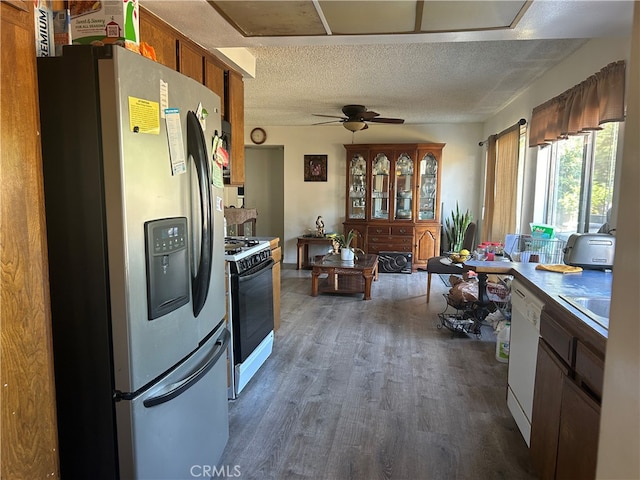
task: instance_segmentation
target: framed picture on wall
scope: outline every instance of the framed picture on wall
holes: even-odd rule
[[[327,181],[327,155],[304,155],[304,181]]]

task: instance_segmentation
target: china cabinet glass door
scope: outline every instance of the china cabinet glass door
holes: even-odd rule
[[[357,152],[350,161],[348,182],[349,188],[348,210],[347,215],[349,219],[364,219],[367,205],[366,184],[366,161],[362,155]]]
[[[372,162],[371,207],[371,219],[389,219],[389,195],[390,185],[389,181],[390,165],[390,161],[384,153],[378,153]]]
[[[436,218],[436,205],[438,165],[437,158],[431,153],[426,153],[420,160],[419,169],[420,167],[420,179],[418,220],[432,220]]]
[[[414,166],[413,161],[407,153],[402,153],[397,159],[395,167],[395,219],[411,219],[413,208],[413,186]]]

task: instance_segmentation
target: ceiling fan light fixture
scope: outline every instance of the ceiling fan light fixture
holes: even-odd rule
[[[360,131],[361,130],[365,128],[366,124],[365,122],[361,121],[350,120],[348,121],[343,122],[343,126],[348,130],[352,132]]]

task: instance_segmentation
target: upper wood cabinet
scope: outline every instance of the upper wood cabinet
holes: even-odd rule
[[[186,41],[178,40],[178,60],[178,71],[202,84],[205,84],[204,65],[204,55],[202,50],[198,47]],[[221,103],[225,100],[221,97]]]
[[[227,106],[228,110],[225,117],[230,123],[232,128],[231,141],[231,148],[230,185],[240,185],[244,184],[245,174],[244,149],[244,85],[242,76],[236,72],[232,71],[228,71],[227,92]]]
[[[384,251],[411,253],[413,270],[426,267],[427,259],[439,253],[440,227],[439,208],[440,196],[441,158],[444,144],[433,144],[376,144],[344,145],[347,152],[346,164],[347,170],[345,230],[353,229],[359,232],[362,238],[360,247],[368,253],[379,254]]]
[[[156,54],[156,58],[158,62],[174,70],[177,70],[177,38],[174,31],[168,28],[164,22],[143,8],[142,7],[139,21],[140,37],[147,43],[153,46]]]
[[[224,119],[226,114],[225,105],[225,71],[224,66],[208,57],[205,57],[205,63],[204,67],[205,69],[204,84],[221,98],[221,115]],[[244,116],[242,115],[243,124],[244,122]],[[242,106],[242,111],[245,109]]]
[[[231,126],[231,152],[230,185],[243,185],[245,180],[244,129],[244,85],[242,75],[234,70],[217,57],[201,47],[141,6],[140,11],[140,39],[154,48],[158,62],[196,80],[206,86],[221,98],[221,118],[229,122]]]

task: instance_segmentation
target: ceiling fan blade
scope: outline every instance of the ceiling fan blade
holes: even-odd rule
[[[332,121],[328,121],[316,123],[310,124],[313,125],[320,125],[332,123],[342,123],[342,120],[330,120]]]
[[[404,123],[404,119],[394,118],[387,118],[379,117],[377,118],[373,118],[369,120],[370,122],[379,123],[398,124],[402,124]]]
[[[347,119],[343,116],[330,115],[318,114],[311,114],[314,116],[324,117],[331,118],[335,118],[345,120]]]
[[[356,116],[358,117],[365,121],[370,121],[374,118],[379,116],[380,114],[373,111],[367,111],[359,114]]]

